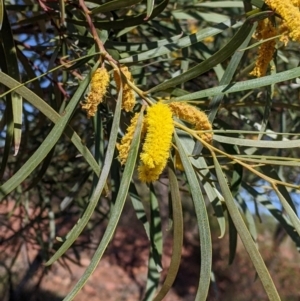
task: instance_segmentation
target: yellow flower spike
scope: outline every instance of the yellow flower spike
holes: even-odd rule
[[[171,145],[172,140],[172,136],[174,129],[174,125],[172,117],[172,113],[168,105],[159,102],[151,107],[148,108],[147,114],[145,118],[145,125],[147,130],[145,140],[140,157],[142,165],[138,168],[139,174],[139,178],[144,182],[151,182],[156,180],[165,167],[169,156],[169,152]]]
[[[123,82],[123,86],[122,105],[122,109],[123,109],[127,112],[133,111],[132,110],[136,102],[136,100],[134,92],[130,86],[125,82]],[[120,69],[123,73],[127,79],[133,82],[132,74],[131,74],[127,66],[122,66]],[[114,70],[114,77],[116,84],[118,92],[120,88],[120,83],[121,81],[120,76],[117,70]]]
[[[249,74],[257,77],[261,77],[265,75],[267,71],[269,64],[273,57],[275,51],[276,41],[274,40],[270,40],[260,45],[258,52],[258,57],[255,64],[255,69],[254,67],[253,71]],[[267,39],[276,36],[277,32],[275,28],[269,19],[266,19],[259,22],[256,37],[260,39]]]
[[[200,131],[210,131],[212,130],[212,126],[208,119],[208,116],[202,111],[201,111],[194,106],[190,105],[186,103],[178,102],[171,102],[173,103],[169,103],[169,106],[174,115],[180,119],[193,125],[195,130]],[[202,139],[208,143],[211,143],[213,135],[213,134],[208,132],[206,133],[201,133],[200,136]]]
[[[99,68],[93,73],[90,84],[91,85],[91,89],[87,97],[83,103],[81,103],[81,105],[82,109],[87,111],[87,117],[89,118],[95,115],[97,111],[98,105],[102,102],[108,87],[109,83],[109,75],[107,71],[104,67],[100,68]]]
[[[141,165],[138,167],[139,179],[143,182],[149,183],[152,182],[156,181],[159,177],[160,175],[163,171],[165,167],[166,166],[161,164],[156,166],[153,168],[149,168],[149,167],[145,165]]]
[[[274,11],[278,14],[286,21],[288,29],[289,29],[289,35],[292,40],[299,41],[300,43],[300,20],[299,3],[298,1],[284,0],[266,0],[265,3]]]
[[[130,148],[134,133],[137,123],[139,115],[140,114],[136,113],[131,120],[129,125],[126,131],[126,134],[122,137],[121,142],[120,144],[116,144],[116,146],[119,152],[119,157],[118,155],[119,160],[123,166],[126,163]]]

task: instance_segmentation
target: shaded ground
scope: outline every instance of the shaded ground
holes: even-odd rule
[[[93,251],[84,248],[85,241],[82,237],[77,244],[77,254],[70,250],[68,255],[71,260],[61,261],[55,264],[49,269],[44,267],[40,250],[34,245],[19,243],[22,237],[12,237],[11,233],[17,230],[20,220],[17,213],[10,220],[10,225],[4,225],[4,220],[1,220],[1,264],[0,269],[1,281],[0,300],[7,301],[58,301],[63,299],[83,274],[91,259]],[[117,230],[113,240],[97,268],[80,293],[75,297],[74,301],[94,301],[98,300],[113,301],[137,301],[142,300],[146,280],[149,244],[141,228],[134,221],[126,226],[124,222]],[[256,279],[256,275],[247,255],[239,242],[235,262],[228,267],[228,238],[218,239],[216,234],[213,239],[213,267],[217,281],[212,285],[208,301],[223,300],[248,301],[255,300],[267,300],[260,281]],[[274,248],[270,231],[259,236],[260,249],[277,287],[283,300],[294,301],[300,301],[300,292],[297,287],[300,280],[299,255],[287,239],[279,248]],[[182,263],[173,288],[164,300],[169,301],[191,301],[195,299],[195,293],[197,288],[200,262],[199,245],[192,231],[187,231],[182,252]],[[167,269],[171,254],[171,240],[166,236],[164,248],[163,266]],[[100,238],[104,229],[99,228],[93,235],[95,240]],[[5,208],[0,208],[2,215],[12,205],[7,204]],[[15,262],[11,262],[12,254],[17,254]],[[7,247],[6,237],[10,237],[10,247]],[[29,238],[31,230],[27,230]]]

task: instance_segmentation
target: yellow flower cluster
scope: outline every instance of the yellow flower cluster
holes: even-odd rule
[[[265,3],[276,13],[282,18],[282,22],[280,26],[276,29],[272,23],[269,19],[263,20],[259,22],[256,31],[255,38],[261,40],[268,39],[274,37],[278,34],[281,35],[279,39],[286,46],[290,39],[300,42],[300,0],[265,0]],[[269,63],[274,55],[276,43],[274,38],[263,43],[259,48],[258,55],[254,70],[249,74],[257,77],[261,77],[266,74]]]
[[[202,111],[198,110],[195,106],[190,105],[186,103],[178,102],[173,102],[169,104],[169,106],[174,115],[180,119],[193,125],[195,130],[200,131],[212,131],[212,126],[208,119],[207,115]],[[213,135],[212,132],[207,132],[203,133],[200,133],[200,137],[205,141],[208,143],[211,143]]]
[[[267,41],[260,45],[258,52],[258,57],[255,64],[255,69],[254,67],[253,71],[249,74],[257,77],[261,77],[265,75],[267,71],[269,64],[273,57],[275,50],[276,42],[273,38],[272,40]],[[263,20],[258,22],[258,24],[255,37],[258,39],[267,39],[275,36],[276,34],[276,30],[269,19],[265,19]]]
[[[157,180],[159,176],[162,172],[166,165],[169,157],[169,152],[171,145],[172,139],[172,135],[174,130],[174,126],[171,109],[167,105],[160,102],[148,108],[147,114],[145,118],[146,134],[145,140],[140,157],[142,164],[138,167],[139,177],[141,181],[146,182],[152,182]]]
[[[193,125],[194,129],[200,132],[199,135],[202,139],[208,143],[212,143],[212,127],[206,114],[193,106],[185,103],[174,102],[169,104],[159,102],[148,108],[147,113],[143,121],[142,138],[145,137],[144,142],[140,156],[140,163],[138,170],[139,179],[144,182],[153,182],[157,180],[164,169],[170,155],[170,150],[172,143],[172,137],[174,130],[173,114],[179,118]],[[128,157],[129,150],[137,123],[139,114],[135,114],[131,120],[125,134],[121,140],[120,144],[115,145],[119,152],[118,158],[122,165],[125,164]],[[176,150],[176,155],[175,164],[176,168],[182,171],[184,170],[178,153]],[[211,131],[209,132],[202,132],[204,131]]]
[[[300,15],[299,8],[300,4],[299,1],[295,0],[266,0],[265,2],[272,10],[283,18],[285,25],[288,29],[289,33],[288,35],[292,40],[300,42]]]
[[[123,82],[123,86],[122,103],[122,109],[123,109],[127,112],[133,111],[132,110],[136,101],[134,92],[131,87],[126,83],[128,82]],[[127,66],[121,66],[120,71],[124,74],[126,78],[132,82],[133,80],[132,75],[129,70]],[[118,70],[114,70],[114,77],[118,91],[120,90],[121,80]]]
[[[109,75],[107,71],[103,66],[102,68],[98,68],[93,74],[92,76],[90,86],[91,84],[91,90],[86,98],[84,103],[81,104],[82,109],[87,111],[87,117],[89,118],[96,115],[98,105],[102,102],[108,86],[109,84]]]
[[[140,114],[136,113],[131,120],[129,125],[126,131],[126,133],[121,140],[121,142],[120,144],[116,144],[116,146],[119,152],[119,157],[118,155],[119,160],[123,166],[126,163],[129,152],[129,151],[133,137],[137,123],[139,115]]]

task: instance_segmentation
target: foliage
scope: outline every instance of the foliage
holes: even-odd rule
[[[150,241],[149,269],[144,300],[162,300],[172,286],[179,268],[183,238],[183,225],[180,188],[188,189],[193,201],[201,248],[200,279],[195,300],[206,300],[211,280],[212,248],[209,221],[207,210],[212,206],[220,228],[220,238],[228,226],[230,235],[230,262],[234,259],[237,237],[241,239],[270,300],[281,300],[256,245],[256,228],[244,195],[255,204],[255,208],[262,205],[277,219],[299,249],[300,246],[300,225],[293,197],[298,185],[299,118],[297,100],[297,78],[300,74],[296,56],[298,24],[288,19],[276,1],[267,1],[268,6],[261,1],[216,1],[208,2],[135,0],[46,2],[40,0],[38,6],[33,2],[0,2],[1,34],[1,66],[0,81],[4,87],[1,96],[2,161],[0,171],[2,182],[0,189],[1,199],[11,194],[28,216],[28,208],[32,207],[40,212],[39,219],[47,219],[46,224],[41,222],[37,238],[46,250],[44,258],[49,266],[61,257],[74,243],[87,225],[91,225],[95,212],[109,216],[105,232],[85,273],[64,300],[71,300],[83,286],[97,265],[112,238],[127,199],[131,201],[137,217],[143,224]],[[167,176],[169,188],[170,217],[172,221],[173,247],[172,259],[162,286],[158,288],[161,267],[162,235],[159,207],[159,194],[153,187],[153,182]],[[56,238],[58,221],[70,214],[77,217],[81,216],[66,236]],[[297,17],[296,2],[285,0],[282,5],[293,6]],[[257,25],[259,29],[255,36],[258,42],[253,43],[251,39]],[[282,210],[274,206],[274,197],[281,202]],[[140,191],[148,192],[150,201],[146,201]],[[110,204],[109,212],[103,212],[103,204]],[[266,43],[272,48],[266,60]],[[251,73],[261,78],[253,78],[248,72],[263,68]],[[262,29],[271,28],[265,36]],[[257,45],[259,54],[255,60]],[[10,153],[13,144],[14,156]]]

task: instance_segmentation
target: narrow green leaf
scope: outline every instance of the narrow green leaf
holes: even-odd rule
[[[195,6],[198,7],[219,8],[232,8],[230,7],[242,8],[244,7],[242,2],[240,1],[214,1],[212,2],[206,2],[196,3]]]
[[[266,17],[270,12],[263,12],[252,16],[246,19],[244,23],[238,31],[230,41],[221,49],[215,53],[210,57],[204,61],[197,65],[191,68],[187,71],[154,87],[150,89],[147,93],[151,93],[164,90],[178,85],[188,81],[208,71],[215,66],[221,63],[231,56],[240,47],[251,31],[253,26],[253,22],[258,18]]]
[[[91,174],[90,170],[89,172],[85,172],[77,182],[76,180],[76,182],[70,190],[67,196],[64,198],[60,204],[60,210],[63,211],[69,206],[79,192],[80,190],[88,179]]]
[[[295,213],[297,213],[297,210],[295,205],[292,199],[290,194],[285,186],[281,185],[278,188],[277,186],[277,190],[279,190],[282,196],[283,194],[284,198],[294,212]],[[263,173],[270,178],[280,181],[282,181],[277,172],[272,166],[261,166],[260,168]]]
[[[155,49],[153,49],[137,54],[131,56],[120,60],[120,63],[128,63],[137,62],[150,59],[168,54],[171,52],[184,48],[188,47],[199,42],[208,37],[213,36],[225,30],[223,28],[237,28],[241,26],[243,22],[236,22],[232,19],[230,19],[221,23],[220,23],[213,27],[207,27],[204,29],[201,28],[197,33],[189,35],[179,39],[177,42],[170,40],[169,43],[163,43],[154,47],[150,47]]]
[[[5,110],[3,114],[3,127],[6,126],[5,142],[2,157],[0,169],[0,178],[1,180],[3,176],[6,169],[7,164],[10,153],[13,140],[14,125],[13,116],[12,99],[11,94],[7,94],[5,98],[6,102],[6,106]],[[0,60],[0,67],[3,71],[7,72],[7,65],[5,60]],[[0,57],[4,57],[4,53],[3,46],[4,45],[0,44]]]
[[[113,11],[127,7],[137,4],[142,1],[140,0],[125,0],[127,1],[119,0],[114,0],[103,4],[93,9],[92,8],[91,15],[107,12]],[[95,3],[98,3],[100,1],[95,1]],[[94,2],[93,0],[89,2]]]
[[[35,78],[36,76],[28,60],[28,59],[21,50],[17,47],[16,46],[17,56],[19,61],[22,65],[29,79]],[[43,98],[43,91],[40,85],[40,82],[38,81],[34,81],[32,82],[33,88],[33,92],[37,94],[40,98]]]
[[[150,17],[153,11],[154,5],[155,0],[147,0],[147,13],[145,19],[146,20],[148,20]]]
[[[188,180],[190,190],[193,200],[198,224],[200,240],[201,250],[201,257],[200,278],[196,298],[197,301],[205,301],[207,297],[210,284],[210,280],[212,261],[212,249],[210,229],[209,224],[205,202],[202,193],[197,177],[189,159],[188,153],[186,153],[180,140],[175,132],[175,139],[183,166],[184,166],[185,173]]]
[[[70,118],[73,114],[78,104],[90,81],[88,76],[80,85],[76,91],[74,95],[70,101],[66,109],[66,113],[59,119],[47,137],[36,151],[26,162],[21,169],[16,172],[11,178],[0,187],[0,200],[2,199],[24,181],[35,169],[47,155],[56,143],[60,137],[68,123]],[[0,72],[0,81],[2,81],[4,76]],[[34,98],[38,98],[33,92]],[[95,64],[95,69],[97,66]]]
[[[219,84],[222,85],[228,85],[230,84],[237,69],[244,54],[244,51],[239,51],[235,52],[230,61]],[[209,114],[209,118],[210,122],[213,122],[224,96],[224,94],[220,95],[218,95],[213,98],[210,102],[209,107],[210,111]],[[245,48],[249,43],[252,37],[253,32],[256,27],[256,25],[254,25],[248,35],[243,42],[240,47]]]
[[[292,225],[290,221],[286,216],[282,214],[281,210],[277,209],[266,197],[266,195],[262,195],[257,192],[253,187],[245,183],[243,183],[243,188],[245,188],[250,195],[253,196],[255,202],[258,202],[268,210],[280,224],[285,230],[286,232],[296,244],[298,251],[300,251],[300,237],[293,226]]]
[[[228,223],[229,241],[229,252],[228,263],[229,265],[233,263],[235,257],[237,246],[237,231],[235,226],[229,213],[228,216]]]
[[[289,203],[279,190],[277,186],[275,185],[273,185],[273,187],[276,193],[280,200],[283,207],[290,219],[292,224],[299,235],[300,235],[300,222],[299,218],[295,212],[292,208]]]
[[[167,275],[165,280],[160,290],[152,301],[160,301],[164,298],[171,288],[175,280],[180,265],[182,245],[183,245],[183,217],[181,201],[178,183],[173,167],[168,167],[169,182],[172,202],[173,216],[173,244],[171,260]]]
[[[219,184],[222,192],[230,215],[238,233],[242,241],[244,246],[250,257],[252,262],[268,296],[270,301],[280,301],[280,298],[271,277],[259,252],[245,224],[237,207],[235,203],[232,195],[227,184],[227,182],[220,165],[213,152],[212,154],[215,168]]]
[[[4,55],[7,67],[7,74],[18,81],[20,80],[20,76],[17,57],[16,53],[16,49],[12,32],[8,17],[6,12],[4,9],[3,14],[3,21],[1,31],[0,33],[4,52]],[[23,110],[22,97],[18,94],[12,91],[11,95],[12,107],[14,130],[14,155],[17,155],[20,146],[22,130],[22,114]]]
[[[255,243],[257,240],[257,231],[254,218],[247,205],[244,198],[239,194],[235,196],[235,198],[241,209],[247,222],[248,229]]]
[[[151,248],[153,253],[153,257],[157,271],[160,272],[162,271],[161,256],[162,258],[162,236],[161,219],[158,202],[154,188],[152,184],[150,184],[150,240]]]
[[[151,183],[150,188],[150,212],[149,229],[150,251],[148,263],[148,268],[146,288],[145,292],[144,301],[152,301],[155,293],[158,288],[159,284],[160,275],[162,270],[161,260],[162,254],[162,239],[161,218],[160,214],[158,201],[155,193],[153,185]]]
[[[229,85],[221,85],[217,87],[213,88],[206,89],[201,91],[192,93],[179,97],[169,100],[172,101],[188,101],[197,99],[206,98],[218,95],[225,94],[233,93],[242,91],[256,89],[280,82],[286,81],[300,77],[300,67],[297,67],[290,70],[277,73],[278,74],[266,76],[261,78],[257,78],[241,82],[232,83]]]
[[[22,19],[17,21],[16,24],[20,26],[23,25],[29,24],[33,24],[37,22],[42,21],[48,20],[52,18],[59,18],[59,12],[57,11],[51,10],[53,11],[49,11],[46,13],[41,13],[37,15],[31,16],[33,17],[22,18]]]
[[[195,144],[194,140],[190,136],[185,133],[181,132],[179,136],[186,153],[189,154],[189,158],[192,164],[196,169],[201,170],[201,172],[197,174],[199,180],[203,187],[212,206],[220,228],[220,233],[219,238],[222,238],[224,236],[226,229],[226,223],[224,215],[222,203],[225,201],[223,197],[216,188],[214,182],[211,180],[210,171],[204,158],[200,156],[200,157],[196,159],[191,155]]]
[[[101,241],[98,247],[95,252],[90,264],[87,268],[83,275],[79,280],[75,286],[67,296],[62,300],[67,301],[71,301],[76,295],[86,282],[97,266],[114,233],[125,203],[136,162],[140,141],[140,137],[143,111],[140,115],[133,139],[130,149],[124,172],[122,178],[120,187],[116,201],[112,209],[108,223],[105,231]],[[121,104],[120,98],[117,104],[118,108],[116,114],[120,118]],[[102,174],[107,170],[110,165],[109,163],[106,167],[104,163],[103,171],[100,177],[99,183],[101,183]],[[99,199],[99,192],[96,188],[93,198]],[[110,144],[107,148],[112,147],[110,151],[113,155],[115,145]],[[116,142],[116,136],[109,140]],[[120,95],[122,95],[122,89],[120,89]],[[111,156],[109,153],[106,158]],[[105,175],[105,179],[108,177]],[[111,158],[109,161],[113,160]],[[118,129],[118,125],[116,128]],[[49,264],[50,262],[46,263]],[[103,183],[102,186],[103,189]]]
[[[27,186],[25,191],[27,191],[31,189],[37,185],[40,181],[46,172],[51,163],[52,158],[55,150],[55,145],[49,152],[43,161],[42,165],[39,171],[35,177],[32,180],[28,186]]]
[[[178,34],[180,35],[175,35],[175,36],[168,39],[164,39],[156,41],[151,42],[139,43],[122,42],[114,41],[106,41],[105,44],[106,49],[115,49],[121,52],[130,52],[143,51],[151,49],[156,49],[172,42],[172,43],[177,44],[182,34]],[[119,60],[123,62],[124,59]]]
[[[94,21],[93,23],[96,28],[109,30],[112,29],[122,29],[128,27],[139,25],[145,23],[151,19],[155,18],[158,15],[165,9],[167,5],[169,0],[163,0],[154,8],[152,13],[150,17],[149,17],[147,21],[145,21],[145,19],[147,15],[145,12],[135,16],[125,17],[113,21],[109,20],[105,21]],[[87,25],[86,21],[79,20],[73,19],[69,19],[67,18],[66,20],[71,23],[78,25],[84,26],[88,26]]]
[[[129,191],[129,195],[131,199],[135,212],[137,216],[138,220],[142,222],[146,233],[149,239],[150,239],[150,230],[149,221],[147,217],[146,210],[149,211],[149,208],[145,208],[146,204],[144,203],[142,198],[140,197],[134,184],[135,183],[131,183],[130,186]],[[149,202],[147,202],[148,204],[146,205],[149,205]]]
[[[69,67],[65,68],[65,70],[73,70],[78,68],[85,64],[93,59],[93,57],[91,55],[95,54],[96,56],[96,48],[95,44],[92,44],[91,48],[89,49],[87,54],[88,54],[84,59],[77,62],[73,64]]]
[[[48,118],[53,122],[56,123],[61,119],[61,115],[60,115],[52,108],[41,98],[32,91],[24,86],[19,87],[19,83],[4,73],[0,71],[0,82],[11,89],[18,87],[15,92],[20,94],[25,99],[44,114]],[[68,125],[67,126],[64,131],[64,132],[70,139],[97,175],[100,173],[100,168],[93,156],[87,147],[82,143],[81,139],[75,131]]]
[[[145,291],[145,295],[143,299],[143,301],[153,301],[153,298],[158,287],[159,286],[160,272],[158,272],[155,259],[155,255],[153,254],[153,250],[150,246],[150,249],[148,263],[148,269],[146,286]]]
[[[50,265],[54,262],[65,253],[81,233],[92,215],[100,197],[107,180],[111,167],[114,156],[115,145],[117,140],[118,131],[121,112],[121,107],[122,99],[121,101],[122,93],[122,89],[120,89],[112,127],[112,130],[110,134],[110,138],[108,143],[106,156],[104,162],[102,171],[98,182],[94,192],[90,199],[87,207],[80,219],[78,223],[74,226],[68,234],[66,239],[54,255],[47,261],[46,265]]]
[[[220,81],[220,85],[226,85],[230,84],[238,66],[244,54],[244,51],[238,51],[233,54],[233,55],[227,67],[221,80]],[[210,112],[208,117],[210,122],[213,123],[224,96],[224,94],[220,95],[218,95],[213,98],[210,102],[209,107]],[[245,39],[243,43],[241,44],[241,48],[242,48],[246,47],[249,43],[251,39],[253,33],[256,27],[256,23],[252,28],[248,35]],[[201,142],[197,141],[192,154],[196,155],[200,154],[202,147]]]
[[[214,135],[213,139],[221,143],[250,147],[265,148],[285,149],[290,148],[298,148],[300,145],[300,139],[290,140],[287,139],[279,141],[261,140],[246,139],[242,138],[224,136],[218,135]]]
[[[202,11],[194,10],[174,10],[173,12],[172,10],[172,15],[178,20],[195,20],[200,21],[198,22],[205,21],[215,23],[226,21],[229,18],[225,14],[215,13],[211,11],[207,13]]]

